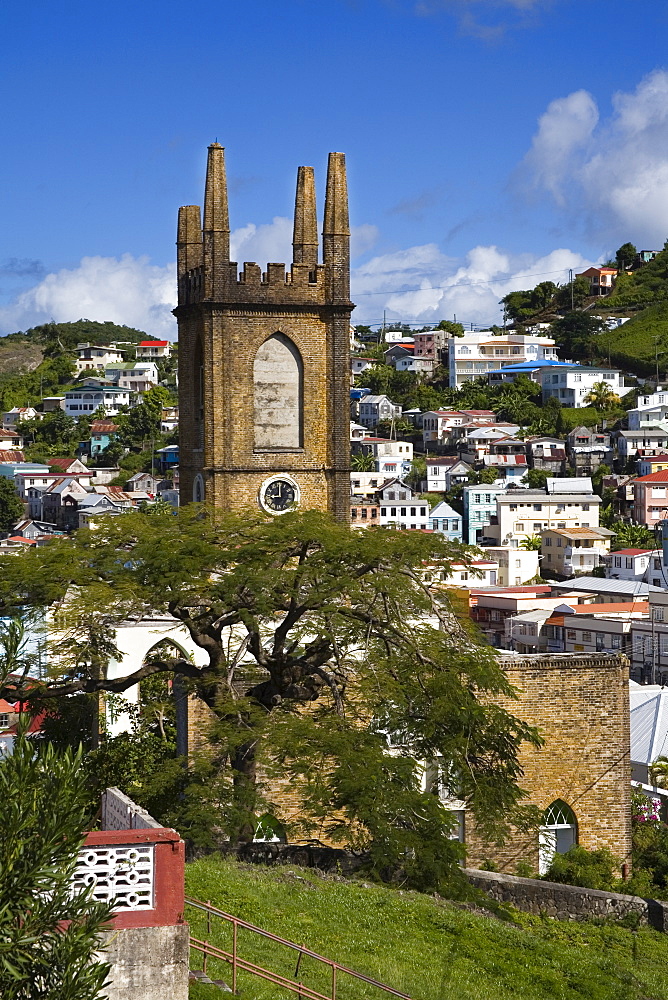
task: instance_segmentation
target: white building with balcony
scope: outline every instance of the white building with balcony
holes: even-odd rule
[[[588,405],[587,398],[595,383],[605,382],[614,393],[621,395],[626,391],[620,371],[605,367],[586,366],[575,364],[561,365],[557,368],[551,367],[541,370],[541,382],[543,403],[552,398],[557,398],[564,407],[584,407]]]
[[[668,422],[668,391],[658,391],[649,395],[637,396],[636,407],[628,411],[628,430],[639,430],[647,425]]]
[[[571,578],[577,574],[589,575],[600,565],[604,563],[605,557],[609,554],[611,541],[615,533],[605,528],[596,528],[570,527],[562,529],[550,529],[542,531],[542,565],[543,573],[555,574],[563,578]]]
[[[449,346],[449,386],[456,389],[465,382],[480,378],[487,378],[489,373],[500,369],[504,366],[529,361],[546,360],[558,360],[554,340],[548,337],[510,332],[502,336],[495,336],[490,330],[472,333],[465,333],[464,337],[452,339]]]

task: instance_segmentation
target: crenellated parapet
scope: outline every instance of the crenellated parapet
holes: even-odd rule
[[[224,149],[217,142],[209,146],[203,224],[199,206],[184,206],[179,211],[177,245],[179,306],[208,302],[225,304],[307,306],[324,306],[338,303],[349,308],[350,240],[345,155],[332,152],[329,156],[322,245],[323,263],[318,263],[320,246],[318,238],[314,171],[312,167],[299,166],[295,201],[292,265],[269,262],[264,271],[256,262],[244,262],[242,267],[230,260],[230,230]]]

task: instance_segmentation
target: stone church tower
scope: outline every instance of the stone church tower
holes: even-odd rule
[[[265,272],[255,263],[244,263],[242,271],[230,258],[230,233],[224,149],[216,143],[209,146],[203,224],[198,205],[180,208],[178,226],[178,305],[175,310],[179,331],[180,478],[181,504],[202,500],[228,510],[258,506],[275,515],[294,506],[327,510],[342,522],[349,519],[349,330],[352,307],[349,289],[350,254],[347,187],[344,154],[332,152],[329,157],[323,232],[323,261],[320,265],[313,168],[299,167],[294,217],[293,262],[288,272],[284,263],[269,263]]]

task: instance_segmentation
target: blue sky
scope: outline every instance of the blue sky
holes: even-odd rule
[[[496,321],[501,294],[547,279],[566,281],[568,270],[603,258],[628,239],[645,248],[661,247],[668,233],[668,5],[611,0],[286,0],[278,5],[267,0],[115,3],[38,0],[25,6],[11,1],[0,11],[0,79],[2,94],[0,177],[0,333],[50,319],[112,319],[173,337],[175,219],[178,205],[202,201],[206,145],[217,138],[227,149],[234,248],[239,260],[287,260],[296,167],[314,164],[322,193],[328,150],[347,152],[355,253],[352,288],[360,323],[387,317],[425,323],[449,316],[472,322]]]

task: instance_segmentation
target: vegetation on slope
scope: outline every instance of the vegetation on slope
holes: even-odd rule
[[[421,1000],[577,1000],[657,1000],[668,996],[668,937],[648,929],[635,931],[605,923],[565,923],[518,914],[516,924],[503,922],[421,894],[318,876],[310,869],[244,866],[212,856],[187,866],[186,880],[188,893],[248,921],[305,946]],[[239,954],[290,977],[295,972],[295,955],[240,930]],[[253,977],[242,975],[238,983],[246,1000],[277,1000],[285,994]],[[340,975],[337,995],[342,1000],[378,1000],[383,994],[362,984],[349,984]],[[330,978],[310,959],[300,963],[300,978],[305,985],[326,990]],[[207,936],[206,919],[189,909],[192,933],[229,947],[230,936],[214,927]],[[220,995],[214,987],[196,986],[191,990],[191,999],[211,1000]],[[208,968],[211,976],[229,981],[229,968],[212,962]]]

